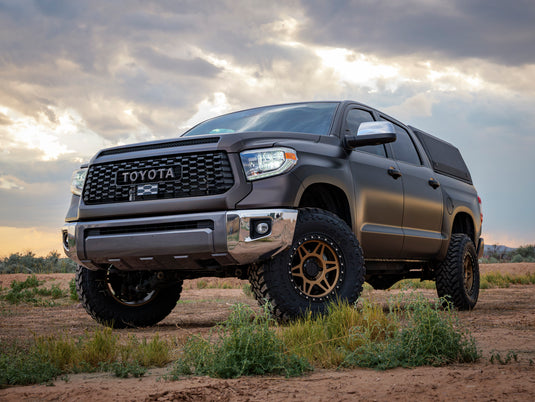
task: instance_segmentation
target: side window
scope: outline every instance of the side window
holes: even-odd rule
[[[345,125],[346,131],[348,135],[356,135],[359,127],[361,123],[366,122],[374,121],[373,115],[369,112],[364,110],[358,109],[353,109],[348,112],[346,119]],[[357,147],[356,150],[370,153],[381,156],[386,157],[385,149],[383,145],[367,145],[369,146]]]
[[[416,165],[421,165],[422,163],[418,153],[411,138],[406,130],[400,126],[396,124],[394,124],[397,136],[396,141],[391,143],[393,149],[394,155],[397,160],[405,162]]]

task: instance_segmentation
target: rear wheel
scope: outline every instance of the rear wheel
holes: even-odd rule
[[[474,308],[478,300],[480,280],[478,260],[474,244],[470,238],[465,234],[453,234],[451,238],[446,258],[441,263],[437,271],[436,285],[438,296],[443,297],[454,306],[460,310],[470,310]]]
[[[82,266],[78,266],[76,273],[76,287],[82,304],[88,313],[98,322],[104,325],[116,328],[135,327],[143,327],[155,325],[169,314],[176,305],[181,293],[182,281],[175,282],[170,285],[163,287],[155,272],[141,271],[123,272],[111,267],[107,270],[97,271],[92,271]]]
[[[261,265],[251,266],[249,274],[252,290],[260,304],[270,303],[278,320],[287,320],[300,316],[310,310],[313,314],[324,312],[328,303],[332,301],[343,300],[351,303],[356,301],[361,291],[364,280],[364,263],[361,249],[358,241],[346,223],[332,213],[317,209],[302,209],[299,213],[292,246]]]

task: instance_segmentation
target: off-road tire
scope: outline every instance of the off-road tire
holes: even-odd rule
[[[182,281],[178,282],[172,286],[156,289],[147,295],[147,299],[136,303],[121,301],[113,294],[108,278],[108,271],[104,270],[98,271],[93,271],[78,265],[76,272],[76,288],[82,305],[91,317],[103,325],[115,328],[140,327],[153,326],[167,316],[173,309],[179,299],[182,288]],[[133,271],[132,275],[137,274]]]
[[[264,263],[249,266],[249,278],[253,294],[261,305],[269,303],[275,317],[280,321],[286,321],[302,316],[309,311],[313,314],[323,313],[330,302],[340,301],[355,302],[362,291],[365,272],[363,254],[357,239],[346,223],[333,213],[319,209],[304,208],[299,211],[292,246]]]
[[[478,300],[480,280],[478,260],[474,244],[472,240],[465,234],[452,234],[446,257],[439,265],[436,276],[436,287],[438,296],[444,298],[459,310],[470,310],[474,308]]]

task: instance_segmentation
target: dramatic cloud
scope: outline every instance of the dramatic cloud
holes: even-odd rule
[[[535,216],[529,202],[535,195],[533,184],[518,188],[514,182],[534,183],[530,175],[535,124],[531,118],[535,97],[535,32],[532,27],[535,16],[533,1],[461,0],[362,1],[334,1],[296,0],[280,2],[242,1],[104,1],[0,0],[0,211],[0,225],[12,228],[37,228],[41,234],[60,226],[68,203],[70,172],[102,147],[176,136],[201,120],[236,109],[289,101],[331,99],[354,99],[382,109],[396,117],[455,143],[464,153],[484,202],[486,236],[516,243],[535,242],[535,231],[525,222],[535,222]],[[503,208],[515,194],[515,209]]]

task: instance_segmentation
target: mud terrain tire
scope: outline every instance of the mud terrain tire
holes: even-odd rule
[[[81,303],[88,313],[98,322],[104,325],[115,328],[140,327],[145,327],[154,325],[166,317],[173,309],[179,299],[182,288],[182,281],[172,286],[156,289],[149,292],[131,293],[129,297],[120,295],[121,279],[126,277],[130,280],[143,279],[143,275],[152,274],[148,272],[130,272],[114,277],[109,270],[93,271],[78,265],[76,272],[76,287]]]
[[[437,292],[439,297],[443,297],[455,307],[460,310],[470,310],[474,308],[478,300],[480,280],[478,260],[474,244],[470,238],[465,234],[452,234],[446,258],[442,261],[437,270],[436,285]]]
[[[261,305],[269,301],[273,313],[279,321],[287,321],[303,315],[309,310],[314,314],[323,313],[330,301],[342,300],[351,303],[356,301],[362,290],[365,272],[363,255],[358,240],[345,222],[332,213],[319,209],[304,208],[299,211],[292,247],[260,265],[252,265],[249,270],[249,278],[253,293]]]

